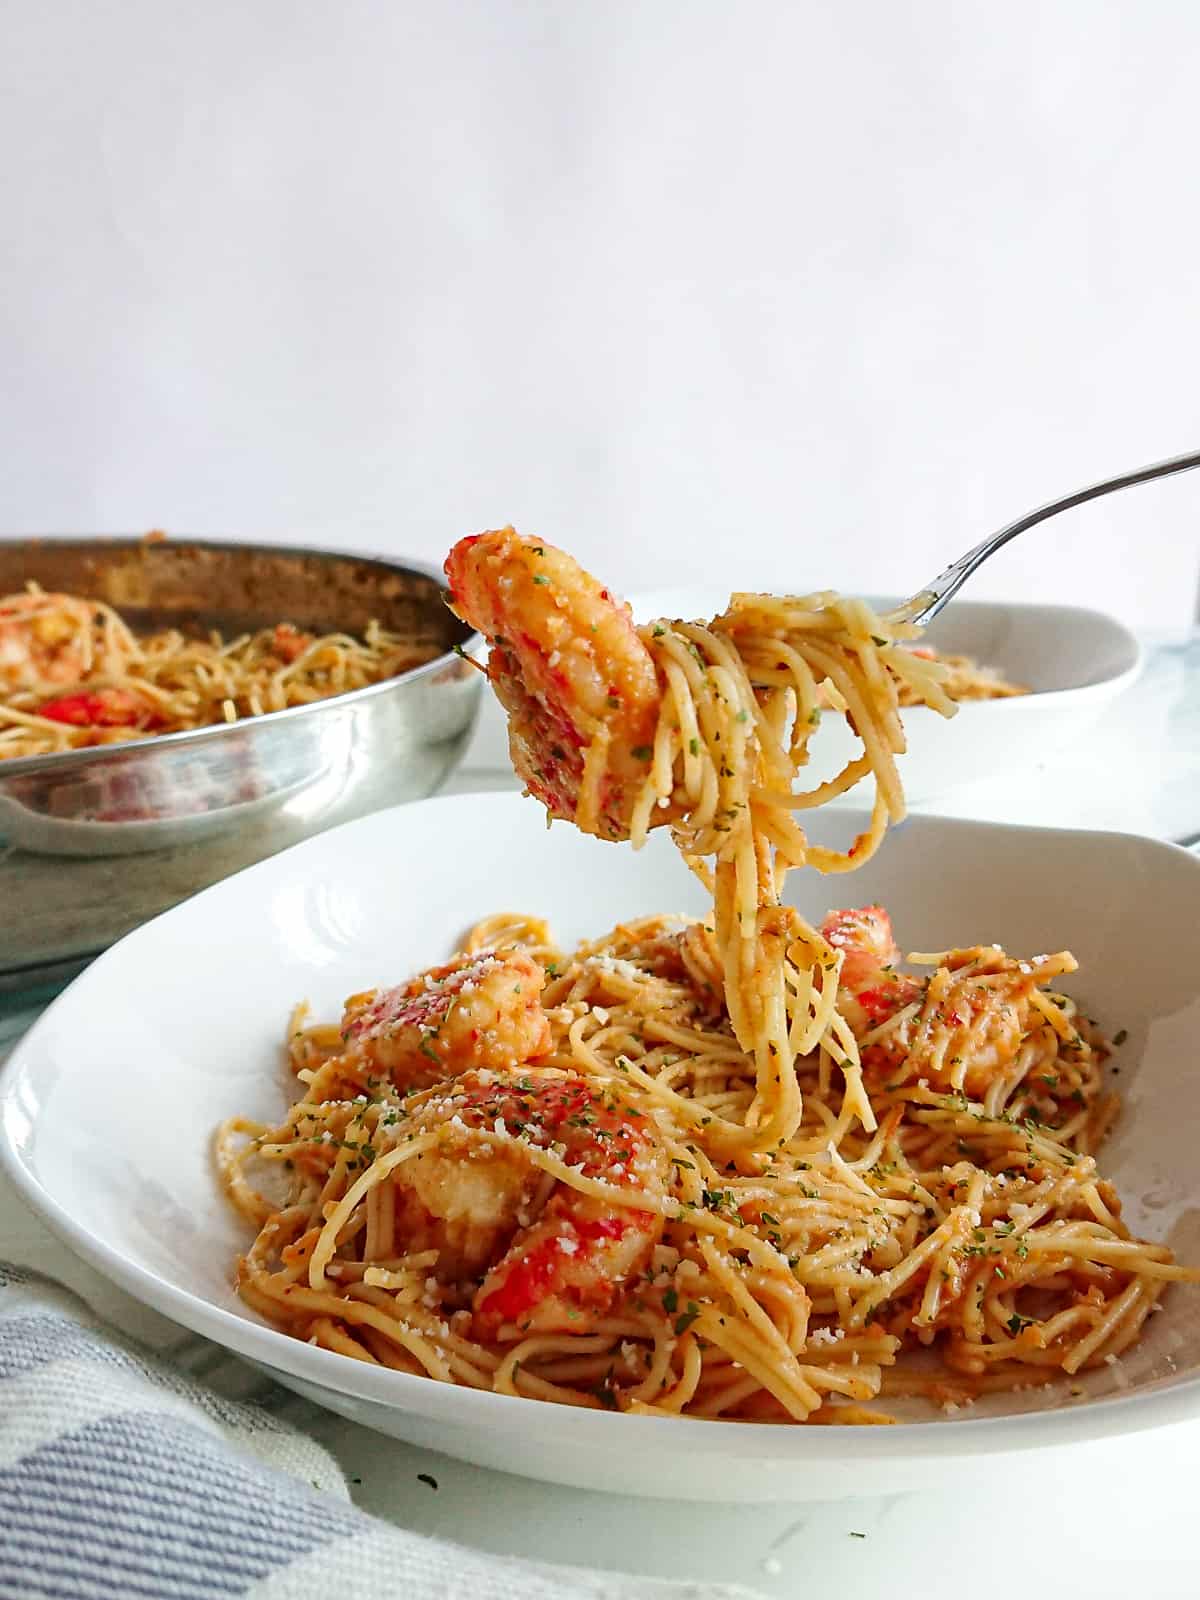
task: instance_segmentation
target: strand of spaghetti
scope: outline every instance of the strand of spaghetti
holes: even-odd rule
[[[895,1268],[879,1274],[855,1303],[847,1320],[851,1328],[862,1328],[874,1308],[890,1298],[928,1262],[948,1246],[963,1242],[969,1235],[974,1220],[962,1208],[956,1208],[940,1225]]]
[[[764,839],[775,853],[777,862],[784,872],[806,864],[808,845],[807,836],[785,806],[778,805],[766,791],[756,787],[748,791],[752,828],[757,838]],[[773,898],[778,899],[778,892]]]
[[[516,1369],[546,1356],[561,1352],[576,1354],[582,1351],[605,1353],[611,1348],[608,1339],[585,1336],[537,1335],[520,1340],[508,1351],[497,1367],[494,1376],[494,1386],[497,1392],[513,1394],[518,1392],[515,1382]]]
[[[834,778],[825,781],[811,789],[803,791],[784,791],[756,788],[751,791],[752,798],[781,809],[810,809],[822,806],[853,788],[872,771],[871,758],[867,755],[851,758]],[[802,859],[797,865],[804,864]]]
[[[845,660],[839,651],[826,645],[806,644],[805,652],[809,659],[836,688],[845,703],[847,712],[870,760],[877,789],[885,795],[890,815],[896,822],[903,819],[906,809],[894,756],[905,752],[904,735],[894,708],[894,696],[882,695],[872,701],[868,685],[861,681],[861,664],[857,673]]]
[[[343,1295],[305,1289],[288,1275],[267,1272],[253,1247],[245,1259],[259,1286],[267,1295],[278,1296],[287,1308],[308,1311],[326,1302],[338,1307],[355,1306],[361,1301],[374,1306],[389,1320],[386,1324],[375,1317],[366,1321],[388,1337],[403,1343],[411,1335],[431,1335],[453,1370],[472,1375],[469,1381],[484,1387],[488,1370],[496,1365],[496,1358],[482,1347],[455,1335],[437,1315],[418,1303],[405,1301],[398,1308],[396,1297],[360,1283],[348,1285]],[[356,1313],[349,1319],[362,1322],[363,1318]]]
[[[974,678],[960,670],[956,679],[949,673],[936,669],[944,663],[925,662],[910,651],[900,649],[889,653],[889,666],[909,691],[909,703],[923,703],[945,717],[954,715],[961,700],[988,697],[981,692],[982,682],[978,674]],[[996,684],[995,689],[1002,694],[1023,692],[1010,687],[1000,688]],[[949,693],[947,685],[953,681],[954,693]]]
[[[427,1377],[427,1373],[403,1348],[386,1339],[371,1327],[358,1328],[357,1336],[379,1365],[398,1371],[402,1371],[414,1376]]]
[[[335,1205],[326,1220],[309,1262],[309,1282],[313,1291],[326,1289],[325,1268],[337,1248],[338,1237],[356,1207],[369,1190],[402,1164],[434,1146],[441,1137],[440,1130],[415,1137],[408,1142],[376,1158]]]
[[[800,1353],[807,1344],[811,1314],[811,1303],[807,1294],[800,1289],[793,1275],[786,1280],[774,1274],[769,1274],[759,1269],[752,1268],[743,1275],[747,1290],[764,1311],[792,1353]]]
[[[361,1303],[324,1291],[317,1291],[290,1284],[283,1297],[285,1306],[291,1311],[298,1309],[373,1327],[385,1337],[407,1349],[427,1372],[445,1382],[452,1382],[454,1375],[449,1365],[431,1343],[406,1323],[372,1305]],[[268,1285],[264,1295],[268,1302],[273,1298]]]
[[[1088,1335],[1080,1341],[1063,1363],[1063,1370],[1070,1374],[1077,1372],[1094,1355],[1098,1355],[1118,1326],[1147,1290],[1143,1279],[1150,1275],[1143,1270],[1108,1309],[1106,1315]]]
[[[386,1249],[382,1247],[381,1231],[386,1225],[383,1220],[382,1213],[385,1209],[390,1217],[394,1217],[394,1204],[389,1203],[386,1207],[381,1207],[381,1197],[386,1195],[390,1203],[391,1197],[389,1192],[382,1184],[376,1184],[366,1193],[366,1222],[363,1255],[365,1260],[375,1260],[390,1252],[390,1240]]]
[[[684,641],[675,639],[668,630],[659,655],[668,690],[656,735],[656,765],[652,776],[656,798],[668,795],[672,789],[674,760],[667,766],[667,758],[677,756],[681,769],[681,786],[687,800],[688,813],[698,826],[706,825],[716,808],[717,782],[715,767],[701,758],[701,735],[693,686],[699,679],[699,670]],[[662,766],[657,765],[658,740],[663,745]]]
[[[221,1124],[215,1137],[215,1154],[218,1171],[228,1195],[240,1212],[249,1219],[261,1225],[271,1216],[276,1209],[269,1200],[250,1185],[244,1174],[244,1161],[254,1148],[254,1142],[267,1132],[265,1125],[242,1117],[231,1117]],[[241,1135],[249,1141],[241,1150],[233,1150],[232,1141]]]
[[[56,737],[60,737],[64,742],[68,740],[69,734],[64,724],[38,715],[20,710],[14,706],[0,702],[0,719],[15,726],[41,730]]]
[[[722,1317],[715,1306],[705,1305],[700,1310],[693,1325],[695,1336],[723,1350],[757,1380],[758,1386],[771,1394],[795,1420],[804,1421],[820,1402],[820,1395],[810,1380],[809,1371],[802,1367],[788,1351],[784,1359],[766,1350],[741,1326]]]
[[[1135,1270],[1141,1275],[1169,1280],[1200,1282],[1200,1268],[1185,1267],[1161,1257],[1171,1254],[1164,1247],[1152,1246],[1136,1241],[1089,1239],[1061,1236],[1056,1230],[1054,1250],[1072,1257],[1081,1257],[1093,1262],[1127,1266],[1128,1270]]]
[[[333,1317],[318,1317],[313,1320],[311,1335],[321,1346],[366,1364],[379,1365],[379,1360],[357,1340],[344,1331]]]
[[[403,1303],[402,1314],[397,1320],[418,1332],[436,1346],[442,1358],[455,1376],[477,1387],[488,1387],[498,1358],[476,1341],[464,1339],[455,1334],[436,1312],[419,1303]],[[347,1286],[346,1303],[368,1303],[387,1313],[393,1313],[394,1300],[390,1293],[361,1282]]]
[[[707,656],[710,662],[708,677],[713,684],[724,689],[723,697],[727,703],[737,705],[733,716],[736,741],[727,763],[739,774],[744,771],[745,742],[751,731],[756,739],[759,761],[786,783],[790,765],[775,735],[769,712],[756,699],[751,676],[745,656],[715,628],[693,623],[681,625],[681,629],[701,657]]]
[[[1045,1017],[1060,1038],[1067,1040],[1071,1038],[1075,1031],[1069,1020],[1057,1006],[1040,990],[1032,989],[1030,996],[1031,1001]],[[1074,969],[1074,963],[1072,966],[1062,970],[1070,971]]]
[[[682,1360],[682,1369],[672,1386],[659,1394],[656,1408],[666,1412],[680,1413],[686,1408],[696,1393],[703,1374],[703,1357],[695,1337],[689,1329],[676,1340],[674,1355]]]
[[[711,1115],[701,1103],[673,1091],[670,1087],[644,1071],[628,1057],[621,1056],[614,1065],[622,1080],[630,1082],[646,1092],[649,1097],[677,1116],[694,1130],[704,1127],[709,1131],[724,1120]],[[569,1041],[574,1058],[598,1076],[608,1076],[608,1067],[592,1050],[583,1033],[588,1024],[588,1018],[584,1016],[576,1019],[569,1029]],[[728,1138],[734,1139],[744,1131],[737,1124],[727,1123]]]
[[[1081,1188],[1081,1196],[1100,1225],[1121,1238],[1129,1238],[1129,1231],[1119,1216],[1115,1216],[1100,1196],[1096,1184],[1092,1181]]]
[[[868,828],[857,835],[849,850],[844,853],[809,844],[807,863],[823,874],[829,875],[854,871],[866,863],[875,855],[891,821],[898,820],[890,813],[887,800],[882,789],[877,787]]]
[[[796,1367],[795,1354],[774,1323],[748,1289],[714,1239],[701,1239],[700,1251],[714,1285],[727,1296],[735,1314],[748,1325],[768,1354],[772,1352],[781,1374],[786,1374]]]
[[[776,631],[767,637],[753,634],[738,635],[738,648],[752,684],[763,689],[793,689],[795,695],[794,720],[805,743],[811,730],[819,723],[819,684],[802,650]]]

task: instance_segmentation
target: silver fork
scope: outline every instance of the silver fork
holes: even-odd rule
[[[923,626],[935,618],[977,568],[996,551],[1019,534],[1065,510],[1124,488],[1191,469],[1200,466],[1200,450],[1174,457],[1107,479],[1054,500],[1028,513],[997,531],[957,559],[914,596],[891,613]]]

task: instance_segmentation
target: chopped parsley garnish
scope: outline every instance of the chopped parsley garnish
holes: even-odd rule
[[[674,1331],[677,1336],[682,1335],[700,1315],[700,1307],[694,1302],[689,1300],[686,1310],[677,1317],[674,1323]]]

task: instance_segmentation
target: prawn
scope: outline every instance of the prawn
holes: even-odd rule
[[[130,731],[152,731],[163,725],[157,707],[149,697],[116,686],[83,687],[110,663],[109,641],[98,630],[96,609],[88,600],[34,590],[0,598],[0,691],[21,696],[21,705],[47,720],[90,731],[91,737],[80,742],[100,744],[126,737]]]
[[[302,632],[290,623],[281,623],[276,625],[270,639],[269,650],[277,659],[287,664],[293,663],[309,649],[315,641],[315,636],[310,633]]]
[[[820,932],[827,942],[844,954],[839,983],[838,1008],[857,1038],[883,1023],[918,999],[923,987],[918,979],[895,970],[902,959],[888,912],[879,905],[831,911],[822,922]]]
[[[476,952],[423,972],[405,984],[352,996],[346,1003],[341,1028],[344,1061],[347,1067],[389,1078],[401,1092],[424,1089],[474,1068],[510,1067],[548,1053],[551,1046],[551,1027],[539,1000],[546,979],[543,968],[522,950]]]
[[[837,1007],[863,1046],[862,1063],[867,1073],[899,1075],[899,1081],[925,1080],[930,1086],[983,1098],[995,1081],[1010,1072],[1030,1031],[1047,1025],[1033,1003],[1033,993],[1044,979],[1075,970],[1075,960],[1065,953],[1016,962],[994,946],[951,951],[939,957],[937,969],[929,981],[895,970],[901,958],[888,913],[880,905],[830,912],[820,929],[830,944],[844,952]]]
[[[70,596],[35,591],[0,597],[0,685],[11,691],[78,682],[92,666],[92,634],[95,612],[88,603]]]
[[[611,1308],[628,1282],[646,1268],[664,1227],[661,1214],[586,1194],[558,1180],[535,1157],[545,1151],[585,1178],[658,1198],[667,1192],[667,1161],[657,1130],[646,1116],[622,1101],[609,1085],[593,1084],[580,1075],[540,1067],[503,1071],[473,1070],[435,1091],[409,1115],[408,1133],[440,1132],[436,1146],[394,1171],[396,1231],[409,1251],[437,1250],[436,1278],[469,1291],[474,1336],[490,1340],[509,1327],[525,1332],[586,1332]]]
[[[552,817],[573,821],[604,838],[627,838],[634,799],[649,770],[663,690],[653,658],[635,628],[630,611],[569,556],[550,545],[520,536],[510,527],[461,539],[445,561],[451,609],[489,641],[488,675],[508,715],[510,750],[515,769]],[[605,762],[595,819],[577,816],[589,751],[598,746]]]

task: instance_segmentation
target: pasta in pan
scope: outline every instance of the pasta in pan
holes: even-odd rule
[[[194,639],[173,628],[138,636],[111,605],[73,595],[49,593],[31,584],[25,592],[0,597],[0,759],[51,754],[228,722],[318,700],[391,678],[439,655],[444,647],[437,640],[405,637],[370,622],[361,640],[342,634],[315,635],[285,623],[226,641],[217,633]]]
[[[294,1020],[287,1048],[299,1095],[276,1127],[232,1118],[218,1139],[225,1186],[258,1235],[237,1270],[246,1302],[287,1331],[359,1360],[530,1398],[629,1411],[786,1422],[887,1422],[889,1397],[916,1393],[944,1403],[1066,1376],[1119,1356],[1135,1339],[1171,1279],[1197,1277],[1166,1249],[1131,1237],[1095,1157],[1118,1108],[1102,1071],[1111,1047],[1058,985],[1076,966],[1068,952],[1013,958],[991,944],[900,959],[887,912],[876,906],[836,910],[814,927],[782,900],[785,873],[800,866],[840,875],[867,860],[902,813],[900,687],[949,715],[942,665],[911,654],[912,625],[831,594],[789,599],[742,595],[707,626],[664,621],[642,628],[563,553],[504,529],[457,545],[447,565],[453,605],[490,640],[489,675],[508,712],[514,765],[549,812],[605,839],[638,841],[664,825],[713,896],[706,920],[651,916],[564,953],[537,919],[503,915],[476,926],[453,959],[395,987],[352,996],[338,1024]],[[845,854],[811,844],[803,813],[867,779],[876,791],[870,824]],[[863,749],[830,783],[798,788],[824,700],[849,719]]]

